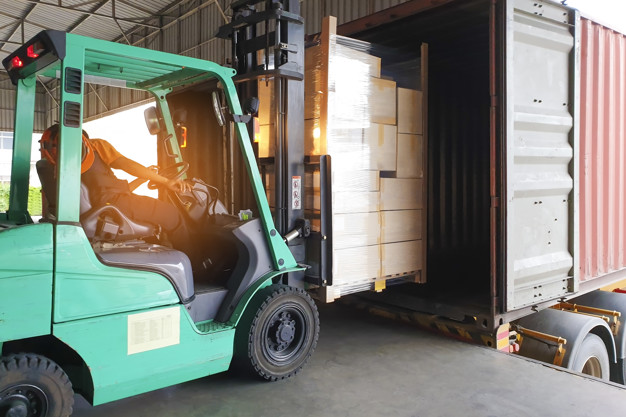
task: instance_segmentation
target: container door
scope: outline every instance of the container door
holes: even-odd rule
[[[555,299],[576,290],[574,259],[576,236],[574,187],[575,145],[577,129],[573,127],[577,109],[575,28],[569,23],[575,19],[574,12],[558,4],[536,0],[506,0],[505,94],[506,158],[506,305],[507,311]]]

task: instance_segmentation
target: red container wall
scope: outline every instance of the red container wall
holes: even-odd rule
[[[589,280],[626,267],[626,121],[626,36],[589,20],[583,18],[581,38],[581,100],[580,151],[580,281]]]

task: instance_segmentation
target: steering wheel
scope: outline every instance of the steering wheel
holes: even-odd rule
[[[174,164],[166,168],[158,170],[158,174],[166,178],[171,180],[178,179],[184,175],[188,170],[191,165],[187,162],[182,161]],[[163,185],[150,181],[147,186],[148,188],[153,190],[158,188]]]

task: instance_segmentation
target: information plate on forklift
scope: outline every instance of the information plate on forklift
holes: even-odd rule
[[[298,210],[302,208],[302,203],[301,198],[302,194],[301,189],[302,187],[301,176],[292,176],[292,210]]]
[[[175,345],[180,343],[180,307],[173,307],[164,309],[129,315],[128,318],[128,355]]]

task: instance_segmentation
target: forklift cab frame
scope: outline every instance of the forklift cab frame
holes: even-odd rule
[[[232,78],[236,71],[208,61],[84,37],[51,30],[41,32],[5,59],[3,63],[17,89],[14,141],[9,210],[0,216],[0,357],[15,352],[34,352],[53,359],[64,368],[76,389],[95,405],[226,370],[233,356],[236,329],[242,319],[250,326],[258,308],[267,308],[267,300],[296,296],[298,308],[286,307],[305,330],[297,330],[302,338],[290,357],[303,358],[297,366],[289,362],[285,375],[289,377],[302,367],[315,347],[319,322],[314,304],[304,291],[276,284],[284,274],[301,270],[282,237],[275,229],[239,101]],[[173,282],[148,265],[104,265],[96,255],[80,224],[81,156],[84,82],[148,91],[157,100],[168,149],[177,164],[182,159],[166,96],[175,88],[208,80],[216,77],[223,91],[258,207],[259,218],[235,223],[226,227],[251,253],[238,261],[242,279],[226,288],[227,293],[216,318],[194,319],[194,303],[204,310],[208,301],[196,294],[183,301]],[[27,203],[37,75],[60,79],[59,123],[60,135],[56,172],[57,194],[56,220],[34,224],[27,210]],[[295,326],[275,318],[274,324],[293,339]],[[0,372],[0,409],[12,392],[3,389]],[[259,373],[267,379],[279,379],[281,370],[276,367],[278,373]],[[274,347],[289,348],[290,341],[279,341]],[[207,102],[207,111],[212,111],[212,104]]]

